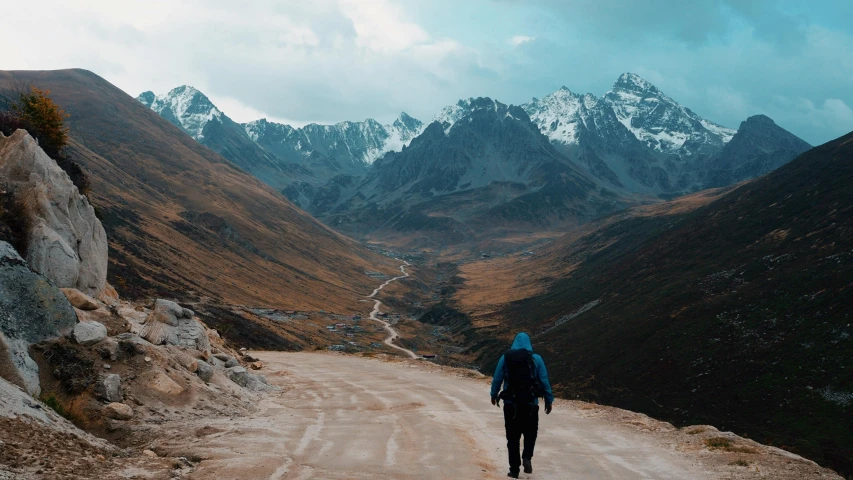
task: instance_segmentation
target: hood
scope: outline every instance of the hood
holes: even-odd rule
[[[527,333],[521,332],[516,336],[511,348],[514,349],[519,349],[523,348],[528,350],[532,352],[533,348],[529,337]]]

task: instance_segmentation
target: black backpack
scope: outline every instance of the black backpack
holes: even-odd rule
[[[507,351],[504,355],[504,366],[506,373],[506,388],[501,394],[501,398],[516,403],[522,403],[533,404],[536,398],[543,396],[543,390],[536,371],[536,367],[532,352],[526,349],[522,348]]]

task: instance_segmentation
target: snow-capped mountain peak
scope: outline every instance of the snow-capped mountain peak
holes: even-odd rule
[[[665,94],[652,84],[634,73],[626,73],[621,75],[608,93],[602,98],[612,109],[621,123],[638,139],[654,150],[664,153],[678,154],[680,156],[690,156],[700,151],[703,145],[712,145],[717,149],[730,140],[736,131],[713,123],[700,117]]]
[[[434,120],[444,125],[446,130],[450,129],[452,125],[472,112],[479,110],[490,110],[497,111],[508,108],[507,106],[497,101],[487,97],[481,97],[475,98],[471,98],[459,100],[457,104],[444,107],[439,114],[435,116]]]
[[[568,145],[577,143],[578,123],[582,121],[579,111],[586,106],[591,101],[595,103],[594,96],[590,99],[575,94],[566,87],[562,87],[558,90],[540,99],[535,99],[521,106],[528,114],[533,122],[539,127],[540,131],[552,141]]]
[[[223,114],[203,93],[191,86],[184,85],[175,88],[165,94],[156,95],[149,91],[144,92],[137,97],[139,101],[173,123],[179,126],[191,136],[198,141],[203,139],[203,131],[208,122],[214,119],[221,119]]]

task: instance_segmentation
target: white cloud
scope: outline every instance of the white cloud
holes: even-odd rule
[[[508,42],[513,46],[517,46],[534,41],[535,37],[526,36],[522,35],[517,35],[510,38]]]

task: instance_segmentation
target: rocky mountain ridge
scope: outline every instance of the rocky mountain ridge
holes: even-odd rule
[[[403,112],[392,124],[383,125],[372,119],[359,122],[346,121],[331,125],[310,124],[299,128],[270,121],[264,118],[237,125],[215,106],[208,97],[193,87],[184,85],[175,88],[165,94],[157,95],[149,91],[139,94],[137,100],[183,130],[199,142],[211,148],[276,188],[282,188],[294,181],[306,181],[313,184],[321,184],[338,174],[363,174],[374,161],[389,151],[399,151],[425,129],[423,123]],[[244,157],[248,154],[258,158],[249,163]],[[259,171],[258,163],[273,172]]]

